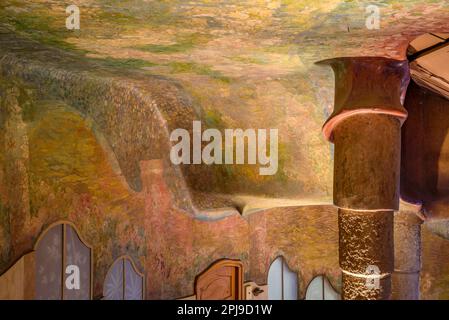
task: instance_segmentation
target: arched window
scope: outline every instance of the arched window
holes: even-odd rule
[[[307,289],[306,294],[306,300],[340,300],[340,294],[334,290],[328,279],[324,276],[321,275],[314,278],[310,283]]]
[[[105,300],[144,300],[144,276],[137,269],[131,258],[127,256],[124,256],[117,259],[110,268],[106,276],[103,289],[103,295]]]
[[[269,270],[268,275],[268,300],[297,300],[298,294],[298,282],[297,273],[291,271],[283,257],[277,257],[272,263]]]
[[[35,245],[36,277],[35,279],[36,299],[41,300],[87,300],[92,298],[92,249],[80,237],[74,225],[67,222],[62,222],[51,226],[40,236]]]

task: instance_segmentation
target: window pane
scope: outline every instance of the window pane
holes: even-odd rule
[[[90,276],[91,263],[90,258],[90,248],[85,245],[80,239],[77,233],[73,227],[69,225],[66,225],[66,248],[64,284],[64,299],[69,300],[89,300],[90,298],[91,281]]]
[[[297,274],[289,269],[288,265],[284,261],[283,265],[283,269],[284,291],[284,300],[297,300],[297,289],[298,283],[297,278]]]
[[[282,259],[283,258],[279,257],[271,264],[268,274],[268,299],[271,300],[281,300],[282,298]]]
[[[104,284],[103,291],[104,298],[102,299],[109,300],[123,300],[124,293],[123,290],[123,259],[119,259],[114,262],[112,266],[109,270],[106,277]]]
[[[307,289],[306,296],[306,300],[323,300],[324,295],[323,288],[323,277],[321,276],[316,276],[309,285]]]
[[[128,259],[125,259],[125,300],[142,300],[143,283],[143,279],[134,269],[131,263]]]
[[[341,300],[340,294],[334,290],[329,281],[325,276],[324,281],[324,299],[327,300]]]
[[[48,230],[40,240],[36,249],[36,299],[41,300],[60,300],[62,296],[62,225],[57,225]]]

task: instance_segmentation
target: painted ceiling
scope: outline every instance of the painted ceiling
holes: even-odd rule
[[[169,79],[180,85],[192,101],[196,114],[207,127],[224,128],[277,128],[279,132],[279,169],[275,176],[260,177],[252,167],[244,166],[217,170],[216,175],[226,174],[226,179],[215,179],[212,184],[195,177],[191,179],[190,186],[199,192],[207,191],[204,186],[213,191],[265,195],[270,197],[300,199],[331,199],[333,170],[332,145],[323,138],[320,128],[332,110],[334,85],[332,71],[314,65],[315,61],[338,56],[384,56],[404,60],[408,42],[426,32],[447,32],[449,28],[449,0],[418,1],[414,0],[388,1],[325,0],[321,1],[297,0],[227,0],[175,1],[149,0],[84,0],[73,1],[80,9],[81,29],[72,31],[65,28],[67,2],[46,0],[2,0],[0,4],[0,24],[11,32],[42,44],[76,54],[78,59],[93,61],[99,65],[125,73],[134,71],[149,77],[155,76]],[[380,11],[380,29],[367,29],[366,21],[370,13],[366,8],[370,5],[377,5]]]

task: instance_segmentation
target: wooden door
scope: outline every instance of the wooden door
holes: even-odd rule
[[[197,300],[239,300],[243,299],[243,266],[240,261],[232,260],[221,260],[216,262],[197,277],[195,284],[195,292]]]

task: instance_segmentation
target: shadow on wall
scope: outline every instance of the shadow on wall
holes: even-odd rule
[[[408,118],[402,128],[401,193],[402,199],[414,203],[422,203],[428,218],[440,218],[444,215],[442,207],[447,207],[449,198],[449,116],[447,112],[449,105],[449,75],[447,65],[448,54],[447,49],[449,42],[449,33],[430,32],[419,36],[409,43],[407,52],[412,80],[408,88],[404,103],[404,105],[408,112]]]
[[[449,115],[447,111],[449,107],[449,100],[439,96],[435,93],[418,85],[413,80],[409,86],[404,104],[409,114],[407,120],[402,129],[402,150],[401,173],[401,196],[406,200],[413,202],[423,201],[428,210],[433,201],[449,196]]]

